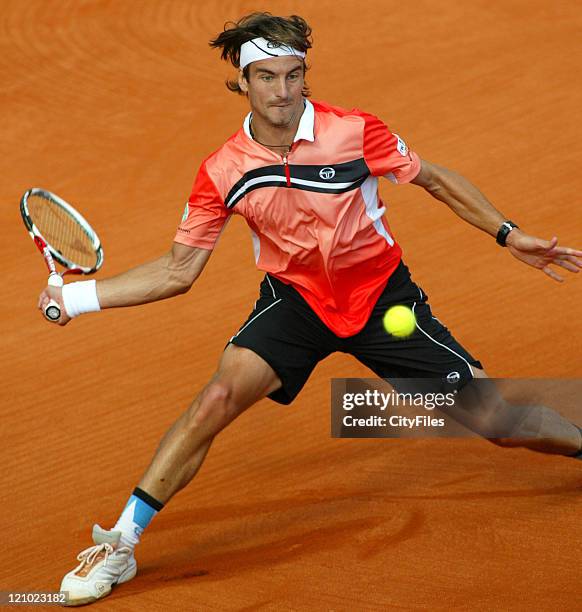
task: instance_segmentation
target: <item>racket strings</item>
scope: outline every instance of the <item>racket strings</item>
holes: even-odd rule
[[[29,213],[33,222],[48,244],[68,260],[80,266],[87,267],[92,267],[96,264],[97,256],[91,239],[76,220],[62,207],[50,200],[39,195],[33,195],[28,198]]]

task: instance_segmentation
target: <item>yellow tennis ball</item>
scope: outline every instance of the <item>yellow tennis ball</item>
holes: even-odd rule
[[[396,305],[387,310],[383,318],[383,324],[386,331],[393,336],[400,338],[404,338],[411,335],[414,331],[416,326],[416,319],[412,310],[406,306],[402,305]]]

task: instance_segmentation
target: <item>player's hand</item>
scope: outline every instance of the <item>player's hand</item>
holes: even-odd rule
[[[533,267],[541,270],[552,279],[561,282],[565,279],[555,272],[551,265],[556,265],[570,272],[577,273],[582,269],[582,251],[567,247],[557,247],[558,240],[555,236],[549,241],[531,236],[518,229],[514,229],[508,234],[506,244],[511,254],[519,260]]]
[[[38,300],[38,307],[45,319],[50,322],[62,326],[66,325],[71,319],[67,314],[62,297],[62,287],[47,286],[41,293]],[[61,313],[60,318],[56,321],[49,321],[44,315],[45,309],[51,299],[57,302],[60,308]]]

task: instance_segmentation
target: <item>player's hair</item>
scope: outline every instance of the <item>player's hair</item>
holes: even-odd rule
[[[292,15],[288,17],[279,17],[266,12],[256,12],[243,17],[238,22],[227,22],[224,27],[224,31],[209,42],[211,48],[222,48],[221,55],[222,60],[230,61],[235,68],[240,68],[240,51],[241,45],[255,38],[261,37],[271,42],[291,47],[299,51],[305,52],[312,46],[311,29],[304,19],[296,15]],[[237,79],[227,79],[226,84],[228,89],[241,95],[245,95],[239,86]],[[248,80],[250,64],[243,69],[244,78]],[[303,96],[310,96],[309,89],[304,85]],[[308,67],[303,60],[303,69],[304,75]]]

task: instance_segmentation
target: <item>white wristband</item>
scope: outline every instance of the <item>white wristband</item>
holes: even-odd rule
[[[101,309],[97,295],[96,284],[95,280],[76,282],[64,285],[62,291],[62,297],[66,312],[69,317],[73,318],[83,313],[100,311]]]

